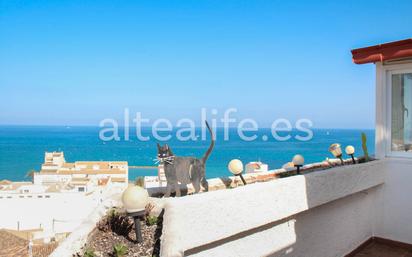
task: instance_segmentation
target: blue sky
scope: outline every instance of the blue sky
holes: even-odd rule
[[[350,49],[412,37],[412,1],[200,1],[14,1],[0,0],[0,124],[67,125],[97,125],[102,118],[121,118],[125,106],[132,112],[141,111],[147,118],[190,118],[199,119],[200,108],[218,108],[219,112],[230,107],[238,108],[238,118],[250,117],[265,125],[277,118],[299,119],[310,118],[316,127],[339,128],[372,128],[374,124],[374,65],[353,65]]]

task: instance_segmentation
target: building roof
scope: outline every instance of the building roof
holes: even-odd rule
[[[72,181],[80,182],[79,181],[81,182],[90,181],[90,178],[86,177],[76,177],[72,178]]]
[[[102,166],[119,165],[128,165],[128,162],[126,161],[77,161],[76,160],[75,165],[83,165],[90,166],[97,165]]]
[[[86,177],[79,177],[81,178],[74,177],[76,178],[72,178],[72,181],[71,179],[70,184],[75,185],[85,185],[89,183],[91,179]]]
[[[113,182],[126,182],[126,179],[124,178],[120,178],[112,177],[111,180]]]
[[[100,169],[96,170],[90,169],[82,169],[80,170],[60,170],[56,171],[42,170],[41,171],[36,173],[36,175],[95,175],[102,174],[100,175],[113,174],[126,174],[126,170],[114,169]]]
[[[45,192],[48,193],[54,193],[61,192],[61,186],[57,184],[52,184],[54,185],[51,185],[47,188]]]
[[[75,164],[73,163],[65,163],[67,162],[63,163],[62,167],[65,168],[74,168],[75,166]]]
[[[43,166],[47,166],[54,167],[58,167],[58,165],[57,164],[49,163],[45,163],[41,165]]]
[[[60,170],[56,173],[54,174],[59,175],[68,175],[81,174],[86,175],[111,174],[126,174],[126,170],[114,169],[96,169],[98,170],[90,169],[82,169],[80,170]]]
[[[412,38],[408,39],[387,43],[361,48],[351,50],[353,62],[357,64],[361,64],[379,62],[408,58],[412,58]]]
[[[0,232],[0,256],[27,256],[26,253],[26,249],[28,246],[28,241],[21,238],[7,231],[8,230],[1,229]]]
[[[57,174],[57,170],[40,170],[40,171],[35,173],[35,175],[50,175]]]
[[[0,189],[0,191],[13,191],[18,189],[23,186],[32,185],[33,185],[32,182],[28,182],[22,181],[24,182],[12,182],[9,184],[5,184],[3,188],[2,186]]]
[[[21,231],[12,230],[0,229],[0,256],[5,257],[25,256],[29,256],[28,248],[29,242],[26,238],[32,237],[32,234],[36,232],[42,231],[42,229],[25,230]],[[49,256],[54,249],[58,246],[58,242],[47,243],[49,244],[44,244],[41,240],[35,239],[33,242],[32,255],[35,256],[42,257]]]
[[[0,183],[0,185],[9,185],[13,183],[9,180],[1,180]]]
[[[98,184],[99,186],[103,186],[107,185],[107,184],[109,180],[109,178],[102,178],[98,180]]]

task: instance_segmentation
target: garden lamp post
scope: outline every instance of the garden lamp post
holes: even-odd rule
[[[293,157],[292,162],[296,168],[297,170],[297,174],[300,174],[300,168],[303,166],[304,162],[304,158],[303,156],[298,154]]]
[[[246,182],[242,175],[243,169],[243,164],[240,160],[236,159],[234,159],[230,161],[228,165],[228,168],[231,173],[236,176],[240,176],[241,179],[244,185],[246,185]]]
[[[136,239],[137,243],[143,242],[141,231],[141,224],[140,222],[143,218],[145,214],[145,206],[147,205],[149,198],[148,192],[144,188],[137,186],[130,186],[122,193],[122,201],[128,215],[129,216],[133,217],[135,226]]]
[[[329,148],[329,151],[333,154],[335,158],[339,158],[341,162],[342,165],[344,165],[344,163],[342,158],[342,154],[341,145],[337,143],[332,144]]]
[[[355,148],[353,146],[349,145],[345,148],[345,150],[346,154],[350,155],[352,159],[353,164],[357,163],[356,162],[354,158]]]

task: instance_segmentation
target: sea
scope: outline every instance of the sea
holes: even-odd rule
[[[52,151],[63,151],[67,162],[82,161],[126,161],[133,166],[156,166],[155,160],[157,152],[156,139],[152,137],[147,141],[142,141],[138,139],[134,131],[130,131],[129,141],[120,136],[120,140],[103,141],[99,137],[100,127],[74,126],[0,126],[0,180],[6,179],[14,181],[31,180],[26,176],[29,170],[39,170],[44,160],[44,153]],[[361,144],[361,132],[366,133],[368,150],[371,156],[374,152],[374,129],[312,129],[313,137],[307,141],[296,140],[296,135],[306,136],[300,131],[295,130],[278,132],[281,137],[291,136],[288,140],[280,141],[274,138],[269,128],[253,132],[258,137],[254,141],[245,141],[239,136],[235,127],[228,130],[228,140],[223,139],[225,132],[223,128],[216,128],[216,145],[206,165],[206,174],[208,178],[230,176],[227,166],[231,159],[239,159],[245,164],[252,161],[261,161],[268,164],[270,169],[276,169],[292,159],[295,154],[303,155],[306,163],[318,162],[333,157],[328,151],[328,147],[334,143],[341,143],[343,150],[346,145],[353,145],[356,150],[355,156],[363,155]],[[209,134],[204,141],[200,140],[201,130],[196,128],[197,140],[180,141],[176,138],[175,130],[169,133],[172,137],[167,142],[158,142],[162,144],[167,143],[175,155],[201,157],[208,148],[210,141]],[[129,169],[129,179],[133,180],[140,176],[157,175],[157,169]],[[143,128],[141,135],[151,135],[151,128]],[[119,135],[124,134],[121,128]]]

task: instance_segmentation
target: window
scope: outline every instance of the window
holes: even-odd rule
[[[391,75],[391,86],[390,91],[391,110],[390,114],[391,118],[390,123],[391,137],[390,150],[393,152],[401,152],[409,154],[412,154],[412,70],[411,72],[397,73],[393,72]]]
[[[83,187],[78,187],[78,192],[84,192],[85,190],[85,188]]]

